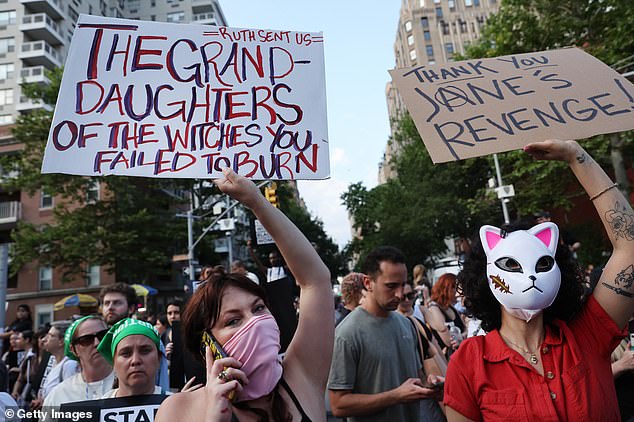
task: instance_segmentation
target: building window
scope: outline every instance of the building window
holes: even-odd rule
[[[41,190],[40,193],[40,209],[45,209],[52,208],[53,206],[53,197],[49,194]]]
[[[175,12],[169,13],[168,12],[166,21],[168,22],[175,23],[179,23],[184,21],[185,19],[185,13],[182,11],[179,12]]]
[[[39,268],[39,290],[52,290],[52,282],[53,272],[52,267],[48,266]]]
[[[442,30],[443,35],[448,35],[450,34],[450,30],[449,23],[443,21],[441,22]]]
[[[99,183],[97,180],[92,180],[87,189],[86,194],[86,201],[89,203],[93,203],[99,200],[100,198],[99,192],[100,188]]]
[[[409,46],[413,45],[414,43],[414,39],[413,35],[409,35],[407,39],[407,42]]]
[[[475,6],[480,6],[480,0],[473,0],[474,7]]]
[[[8,105],[13,103],[14,98],[13,97],[13,90],[14,89],[11,88],[7,89],[0,89],[0,106]]]
[[[16,23],[16,12],[15,10],[12,10],[8,11],[4,11],[0,12],[0,25],[3,26]]]
[[[0,54],[4,54],[12,52],[16,51],[15,50],[15,39],[12,37],[8,38],[1,38],[0,41]]]
[[[437,19],[438,18],[442,18],[443,16],[442,8],[440,7],[436,7],[435,10]]]
[[[12,114],[11,116],[10,114],[8,115],[0,115],[0,125],[4,125],[11,124],[14,122],[14,118]]]
[[[434,56],[433,45],[426,45],[426,53],[429,58],[435,57]]]
[[[99,286],[100,284],[100,266],[98,265],[89,265],[87,269],[86,278],[88,287],[92,287]]]
[[[44,304],[40,305],[35,305],[35,326],[40,327],[49,324],[53,321],[53,314],[54,310],[53,308],[53,304]]]
[[[151,15],[150,18],[151,21],[156,21],[156,15]]]
[[[12,63],[8,64],[1,64],[0,67],[0,80],[3,80],[12,79],[14,75],[14,65],[15,64]]]
[[[448,4],[449,10],[453,12],[454,10],[455,12],[455,0],[448,0]]]
[[[412,30],[412,26],[411,21],[406,21],[404,25],[406,31],[408,32]]]
[[[465,0],[465,6],[470,7],[473,5],[473,0]]]
[[[409,53],[410,58],[412,61],[416,61],[417,57],[416,50],[410,50]]]
[[[459,21],[460,27],[461,34],[462,33],[467,33],[467,22],[462,20]]]
[[[446,51],[448,55],[450,55],[454,54],[454,47],[453,43],[446,43],[445,46]]]
[[[425,0],[420,0],[419,3],[419,7],[423,8],[424,6],[425,8]]]
[[[431,35],[430,31],[424,31],[424,40],[427,41],[431,41]]]

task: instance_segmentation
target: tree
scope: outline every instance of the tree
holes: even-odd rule
[[[484,221],[490,222],[498,216],[497,221],[502,220],[498,201],[485,189],[493,167],[485,157],[437,165],[433,164],[410,117],[406,116],[398,122],[396,133],[391,141],[399,144],[400,150],[393,162],[396,172],[396,177],[381,185],[369,190],[359,183],[350,185],[347,192],[341,197],[353,220],[353,225],[360,237],[353,239],[349,250],[363,258],[374,247],[384,244],[395,246],[404,251],[410,267],[421,262],[429,262],[434,256],[446,251],[445,239],[449,237],[471,237]]]
[[[17,273],[24,264],[37,260],[42,265],[50,265],[61,269],[65,280],[85,273],[88,264],[104,266],[115,273],[119,281],[136,282],[171,278],[171,261],[173,253],[182,249],[185,244],[185,222],[174,217],[174,206],[180,202],[164,192],[188,187],[186,183],[154,179],[119,177],[82,177],[59,174],[40,174],[43,153],[52,119],[52,112],[41,109],[19,116],[13,133],[16,140],[24,146],[18,153],[3,156],[0,163],[5,171],[16,170],[19,174],[15,179],[5,180],[3,189],[25,192],[32,195],[41,190],[59,199],[53,210],[54,219],[51,223],[38,226],[21,221],[12,234],[14,242],[12,272]],[[23,85],[23,94],[54,106],[61,80],[62,69],[49,73],[50,85]],[[105,187],[105,196],[96,202],[87,195],[96,182]]]
[[[337,245],[334,242],[325,232],[323,222],[309,213],[306,208],[300,205],[299,198],[295,197],[295,189],[287,182],[278,182],[277,194],[280,202],[280,208],[284,213],[300,230],[315,247],[318,251],[319,255],[331,272],[331,278],[334,279],[345,272],[345,263]]]
[[[634,8],[630,0],[507,0],[501,4],[499,11],[488,19],[479,40],[467,49],[468,58],[491,57],[573,46],[579,47],[620,71],[634,69],[634,38],[631,31],[634,26]],[[584,194],[581,189],[570,191],[565,188],[575,185],[569,172],[561,164],[549,162],[531,162],[523,153],[505,153],[502,163],[506,180],[515,185],[517,196],[512,201],[520,214],[558,206],[571,208],[570,198]],[[631,188],[626,169],[632,165],[631,158],[634,152],[633,132],[624,132],[616,134],[598,136],[583,142],[584,146],[604,168],[612,168],[620,189],[628,198]],[[587,230],[587,236],[583,242],[582,257],[587,262],[601,262],[601,244],[606,242]]]

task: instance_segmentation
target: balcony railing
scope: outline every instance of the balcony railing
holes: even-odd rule
[[[18,221],[20,217],[21,210],[21,206],[20,202],[16,201],[10,201],[8,202],[0,202],[0,224],[5,223],[14,223]]]
[[[38,13],[34,14],[28,14],[23,16],[21,20],[20,29],[22,31],[37,39],[44,40],[53,45],[58,45],[63,43],[64,39],[58,24],[46,13]]]
[[[209,12],[205,13],[201,13],[195,14],[193,16],[193,22],[201,24],[212,24],[217,25],[216,17],[214,12]]]
[[[63,8],[61,0],[20,0],[20,3],[27,7],[28,10],[35,12],[45,12],[54,19],[62,19],[66,17]]]
[[[45,72],[46,68],[43,66],[33,66],[31,67],[26,67],[21,69],[20,73],[21,83],[49,83],[50,81],[46,76]]]
[[[19,58],[26,61],[28,64],[36,66],[39,65],[45,66],[48,68],[59,67],[62,63],[62,58],[59,52],[47,42],[40,40],[41,41],[25,42],[21,46]]]

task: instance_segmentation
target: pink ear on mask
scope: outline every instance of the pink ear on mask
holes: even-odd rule
[[[499,234],[490,231],[486,231],[486,239],[487,245],[490,251],[491,250],[495,248],[495,247],[499,242],[502,238]]]
[[[550,246],[551,241],[553,238],[550,228],[546,228],[548,229],[543,230],[536,234],[535,235],[536,237],[548,247],[550,248],[551,244]]]

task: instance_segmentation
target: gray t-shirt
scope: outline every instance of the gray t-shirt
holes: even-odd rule
[[[354,393],[363,394],[375,394],[394,389],[402,384],[407,378],[418,378],[421,362],[417,349],[416,336],[413,326],[405,317],[392,311],[387,318],[375,317],[361,307],[357,307],[336,327],[334,351],[328,383],[328,390],[350,390]],[[365,416],[348,417],[347,422],[370,422],[374,421],[407,422],[420,420],[420,405],[418,401],[406,404],[396,404],[374,414]]]

